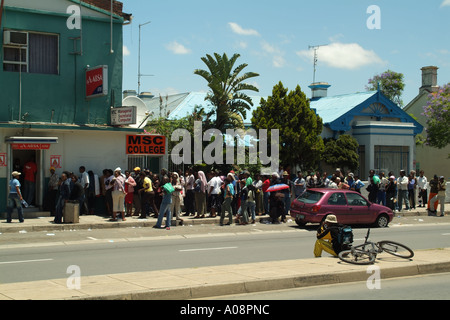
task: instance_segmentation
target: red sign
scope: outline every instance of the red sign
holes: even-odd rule
[[[50,166],[56,168],[54,169],[58,169],[62,168],[61,163],[61,155],[52,155],[50,158]]]
[[[166,151],[166,137],[157,135],[127,135],[126,150],[126,154],[157,155],[165,155]]]
[[[7,163],[6,158],[7,160],[7,154],[5,153],[1,153],[0,156],[0,167],[7,167]]]
[[[46,150],[50,149],[50,144],[34,143],[21,143],[17,144],[12,144],[12,149],[15,150]]]
[[[86,98],[91,98],[100,96],[104,96],[108,94],[108,66],[105,65],[103,66],[96,67],[92,69],[88,69],[86,72]]]

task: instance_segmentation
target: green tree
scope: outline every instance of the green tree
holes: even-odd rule
[[[378,90],[378,86],[383,94],[391,100],[400,106],[403,106],[403,102],[401,98],[405,86],[404,81],[404,74],[388,70],[383,73],[379,75],[376,75],[368,81],[368,85],[366,86],[366,90],[370,91],[374,91]]]
[[[229,59],[225,52],[222,56],[214,52],[214,57],[210,55],[201,58],[209,70],[196,69],[193,73],[204,78],[208,83],[209,91],[206,98],[216,108],[208,116],[209,119],[215,112],[216,117],[215,124],[215,128],[223,132],[227,126],[242,126],[242,122],[237,119],[236,114],[245,119],[246,113],[253,104],[251,98],[241,91],[249,90],[257,92],[260,91],[254,86],[243,82],[249,79],[260,75],[254,72],[240,73],[249,65],[245,64],[241,64],[235,68],[236,61],[241,55],[235,54]]]
[[[359,145],[356,139],[349,135],[345,134],[336,139],[325,139],[325,150],[323,155],[323,159],[326,163],[331,165],[335,167],[343,168],[347,168],[354,172],[358,168],[359,164],[359,158],[358,149]]]
[[[310,108],[310,104],[305,94],[298,85],[294,91],[288,92],[288,89],[283,86],[282,81],[273,87],[272,95],[266,99],[261,99],[260,106],[253,112],[252,123],[253,127],[257,130],[262,129],[269,129],[267,130],[279,129],[280,133],[280,164],[284,166],[293,165],[299,165],[303,168],[307,168],[316,166],[321,157],[324,147],[323,139],[320,136],[323,126],[322,119]]]
[[[427,118],[427,133],[426,144],[437,148],[441,149],[450,144],[450,83],[449,83],[441,87],[436,92],[429,94],[427,105],[423,108],[424,112],[423,113]]]
[[[167,146],[168,154],[170,155],[173,149],[178,142],[173,142],[171,139],[172,134],[176,129],[183,128],[189,131],[191,135],[193,142],[194,128],[194,121],[202,121],[204,114],[204,110],[196,105],[192,114],[182,118],[172,120],[168,120],[164,117],[157,118],[148,122],[144,130],[145,134],[154,134],[163,135],[167,137]]]

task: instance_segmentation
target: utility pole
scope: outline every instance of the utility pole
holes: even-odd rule
[[[323,45],[309,46],[309,49],[313,49],[314,51],[314,66],[313,79],[313,83],[315,83],[316,71],[318,59],[318,50],[320,47],[327,46],[327,44],[325,45]]]
[[[141,74],[141,69],[140,65],[141,59],[140,60],[141,44],[141,27],[150,23],[152,22],[150,21],[147,22],[142,24],[139,24],[139,43],[138,62],[138,89],[137,93],[139,96],[140,92],[141,78],[143,76],[154,76],[152,75],[145,75]]]

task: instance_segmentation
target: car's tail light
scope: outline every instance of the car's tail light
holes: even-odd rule
[[[315,213],[319,212],[319,211],[321,207],[320,205],[315,205],[311,208],[311,212]]]

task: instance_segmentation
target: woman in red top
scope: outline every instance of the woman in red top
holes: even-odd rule
[[[269,215],[269,200],[270,192],[267,192],[267,190],[270,186],[271,182],[270,181],[270,177],[266,175],[262,177],[263,181],[262,189],[263,193],[263,197],[264,213],[267,215]]]
[[[133,206],[134,188],[136,185],[136,183],[132,176],[130,175],[130,171],[125,171],[126,180],[125,181],[125,190],[126,194],[125,198],[126,212],[126,217],[131,217],[133,213],[132,214]]]

